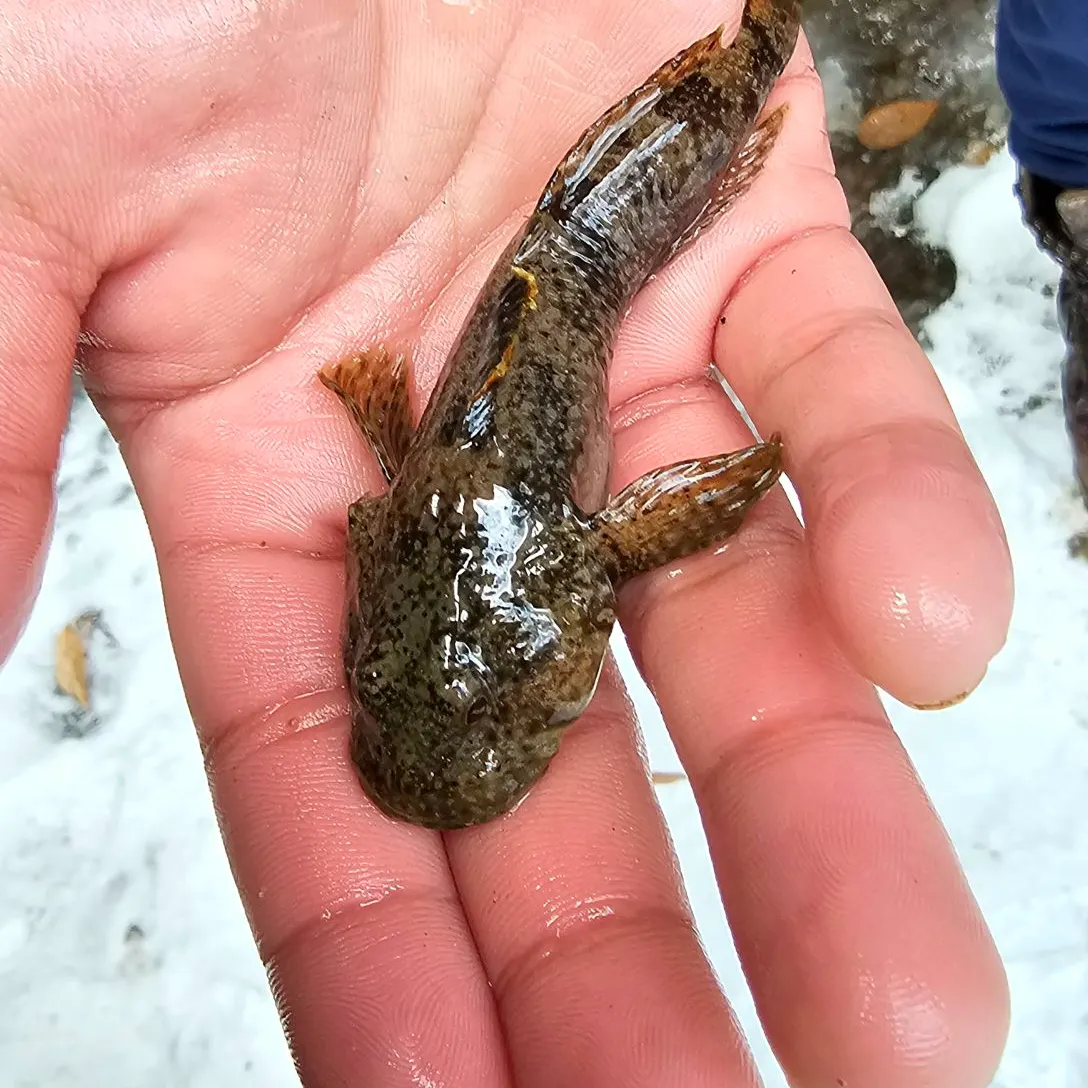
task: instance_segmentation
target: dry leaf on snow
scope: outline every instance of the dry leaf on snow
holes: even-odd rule
[[[866,114],[856,129],[857,140],[866,148],[883,150],[896,147],[917,135],[931,121],[939,106],[938,100],[898,100],[875,107]]]
[[[89,694],[88,690],[86,652],[83,638],[76,624],[68,624],[58,634],[55,647],[55,680],[59,689],[79,702],[85,709],[89,707]]]

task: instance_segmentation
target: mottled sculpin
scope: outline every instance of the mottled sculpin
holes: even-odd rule
[[[724,46],[720,29],[682,51],[590,127],[556,169],[531,216],[494,266],[453,348],[418,427],[411,422],[408,357],[374,348],[323,369],[321,379],[340,396],[375,452],[390,486],[384,495],[360,498],[348,508],[348,593],[344,654],[352,715],[350,751],[365,791],[386,814],[431,828],[452,829],[487,821],[512,809],[544,772],[566,728],[582,713],[594,693],[615,620],[616,592],[628,579],[723,541],[739,528],[747,511],[777,480],[782,465],[777,437],[739,452],[661,467],[609,499],[611,443],[607,409],[607,371],[618,326],[640,286],[748,189],[774,144],[785,110],[759,115],[797,42],[799,0],[749,0],[736,38]]]

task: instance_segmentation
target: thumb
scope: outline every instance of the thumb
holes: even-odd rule
[[[94,286],[94,273],[77,274],[78,259],[39,226],[16,214],[0,212],[0,357],[0,664],[6,659],[20,633],[39,587],[54,503],[54,477],[70,399],[71,373],[81,312]]]

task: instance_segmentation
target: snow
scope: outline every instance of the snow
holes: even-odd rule
[[[92,407],[78,398],[63,454],[56,528],[41,593],[22,639],[0,674],[0,859],[0,1007],[0,1088],[172,1084],[201,1088],[246,1082],[276,1088],[297,1085],[272,1002],[225,860],[167,633],[152,548],[122,461]],[[1055,269],[1024,230],[1012,192],[1013,164],[1002,152],[984,166],[948,170],[919,202],[918,223],[932,239],[949,247],[960,269],[957,292],[925,325],[924,340],[1004,516],[1017,570],[1017,603],[1009,641],[970,700],[935,717],[889,703],[889,710],[949,830],[1008,966],[1015,1003],[1012,1035],[996,1084],[1002,1088],[1080,1088],[1088,1085],[1088,844],[1083,815],[1088,785],[1088,562],[1070,557],[1068,539],[1088,522],[1074,497],[1056,383],[1062,348],[1054,317]],[[785,1088],[755,1018],[723,915],[690,789],[683,782],[659,788],[705,945],[748,1033],[769,1088]],[[94,642],[97,723],[53,690],[53,643],[62,625],[103,601],[110,604]],[[621,663],[632,682],[655,769],[679,767],[652,701],[618,641]]]

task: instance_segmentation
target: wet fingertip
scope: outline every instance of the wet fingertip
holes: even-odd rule
[[[985,678],[990,663],[1003,647],[1009,622],[998,597],[970,591],[974,587],[931,584],[882,592],[857,578],[852,584],[825,570],[820,577],[832,634],[849,661],[876,686],[901,703],[914,709],[935,711],[949,708],[967,700]],[[935,610],[944,614],[931,623],[925,619],[925,603],[918,607],[918,598],[935,602]]]
[[[967,453],[939,458],[916,442],[898,445],[895,456],[852,463],[839,472],[835,493],[816,503],[811,534],[814,571],[831,627],[845,653],[871,681],[901,702],[914,707],[938,709],[963,700],[982,681],[989,663],[1005,643],[1012,615],[1013,576],[1010,552],[991,497]]]

